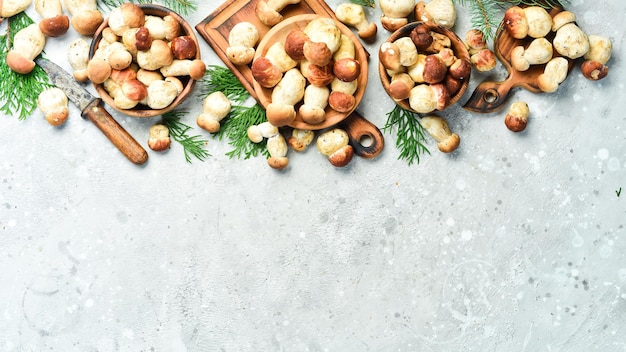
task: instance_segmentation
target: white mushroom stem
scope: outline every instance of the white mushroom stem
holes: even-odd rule
[[[11,17],[26,10],[31,4],[32,0],[4,0],[0,2],[0,18],[6,18]]]
[[[229,33],[228,42],[229,45],[226,49],[226,55],[231,62],[237,65],[245,65],[251,62],[255,53],[255,47],[260,38],[257,27],[249,22],[240,22],[233,27]]]
[[[199,126],[211,133],[215,133],[218,132],[221,126],[219,122],[230,113],[231,107],[231,102],[222,92],[217,91],[210,94],[204,99],[203,106],[203,112],[197,117],[196,121]]]
[[[80,37],[76,39],[69,45],[67,54],[68,60],[70,64],[74,71],[73,74],[75,79],[80,82],[86,82],[88,79],[87,71],[87,67],[89,62],[89,44],[84,39]]]
[[[21,74],[25,74],[29,73],[34,69],[35,65],[34,59],[41,53],[45,45],[46,39],[44,35],[37,24],[34,23],[20,30],[15,34],[13,44],[13,49],[8,52],[6,58],[7,65],[14,71]]]
[[[260,21],[266,25],[271,27],[280,22],[283,17],[280,12],[289,5],[294,4],[300,3],[300,0],[260,0],[257,4],[256,10],[256,14]]]
[[[460,137],[456,133],[452,133],[445,119],[438,116],[425,116],[420,119],[420,123],[437,142],[438,149],[442,152],[446,153],[450,153],[457,149],[460,143]]]
[[[58,126],[64,123],[67,119],[69,114],[68,103],[68,99],[65,93],[61,89],[54,87],[45,90],[40,93],[37,103],[39,109],[44,115],[47,122],[54,126]]]
[[[377,34],[377,27],[375,23],[368,22],[362,5],[351,3],[342,3],[336,8],[335,13],[338,19],[343,23],[357,29],[359,37],[363,39],[371,39]]]

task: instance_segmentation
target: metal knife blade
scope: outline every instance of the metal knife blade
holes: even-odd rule
[[[132,162],[136,164],[142,164],[146,162],[148,158],[148,154],[142,146],[105,110],[101,99],[94,96],[79,83],[74,78],[72,75],[56,64],[40,56],[34,60],[47,74],[51,82],[57,87],[64,91],[70,101],[76,105],[81,111],[81,116],[92,121],[119,150]]]

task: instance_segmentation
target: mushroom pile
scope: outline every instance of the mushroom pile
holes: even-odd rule
[[[387,41],[380,46],[379,59],[385,69],[390,81],[387,91],[392,98],[397,101],[408,99],[409,107],[419,113],[430,113],[436,110],[441,111],[448,107],[452,97],[460,91],[462,85],[469,80],[471,69],[471,63],[469,59],[462,56],[454,50],[449,36],[430,29],[426,24],[418,24],[411,31],[409,36],[400,37],[392,41]]]
[[[204,76],[206,69],[204,62],[196,58],[198,49],[194,39],[182,32],[180,23],[173,17],[169,15],[162,17],[145,14],[140,7],[132,3],[125,3],[111,11],[108,22],[108,27],[104,28],[96,50],[85,67],[75,66],[76,70],[85,70],[87,79],[96,84],[101,84],[113,100],[115,107],[126,110],[141,104],[152,109],[162,109],[168,107],[182,91],[184,86],[183,81],[190,79],[199,80]],[[71,49],[84,50],[84,46],[75,44]],[[81,51],[73,55],[81,58]]]
[[[340,113],[347,113],[353,110],[356,104],[355,93],[358,87],[357,81],[362,67],[356,57],[355,46],[351,38],[343,34],[331,18],[319,17],[310,21],[304,29],[294,28],[289,32],[284,41],[276,41],[269,47],[264,55],[258,57],[252,62],[251,71],[256,82],[261,86],[271,90],[271,101],[266,108],[267,120],[277,127],[292,125],[298,114],[306,124],[317,125],[325,122],[327,106]]]
[[[555,92],[568,75],[568,60],[584,59],[581,69],[584,76],[591,80],[600,80],[608,75],[608,68],[606,64],[611,57],[612,47],[611,41],[606,37],[595,35],[588,35],[577,26],[575,14],[569,11],[561,11],[553,17],[542,7],[534,6],[522,8],[514,5],[505,12],[504,23],[504,28],[511,37],[517,39],[531,38],[530,44],[526,47],[520,45],[514,48],[511,53],[512,66],[519,71],[526,71],[533,65],[545,64],[544,73],[538,77],[538,86],[544,92],[550,93]],[[550,33],[554,33],[554,37],[551,41],[546,38]]]

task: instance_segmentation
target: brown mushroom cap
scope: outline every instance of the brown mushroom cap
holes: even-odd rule
[[[295,120],[296,114],[294,106],[281,104],[269,103],[266,109],[266,113],[267,119],[272,125],[279,127],[286,126],[290,124]]]
[[[441,58],[434,54],[426,56],[424,63],[424,69],[423,76],[424,82],[431,84],[435,84],[441,82],[445,77],[447,73],[447,67]]]
[[[192,59],[196,57],[197,53],[197,47],[195,42],[191,36],[179,36],[171,40],[170,45],[173,55],[175,59]]]
[[[17,73],[24,74],[30,73],[34,69],[35,65],[34,61],[29,59],[21,54],[13,50],[12,50],[7,53],[6,62],[9,67],[12,70]]]
[[[329,162],[336,167],[344,167],[349,164],[353,157],[354,153],[353,147],[351,145],[347,145],[332,153],[328,158]]]
[[[263,87],[267,88],[271,88],[277,85],[280,81],[282,77],[282,72],[265,57],[259,57],[253,61],[251,68],[251,72],[255,80]]]
[[[312,64],[320,66],[324,66],[330,63],[332,59],[332,53],[326,44],[321,42],[317,42],[307,41],[303,47],[303,52],[306,59]]]
[[[342,112],[348,112],[355,106],[356,100],[354,96],[342,92],[334,91],[329,94],[329,104],[335,111]]]
[[[39,27],[42,33],[49,37],[58,37],[64,35],[67,31],[70,25],[70,21],[68,16],[64,15],[60,15],[54,17],[42,19],[39,23]]]
[[[104,20],[100,11],[94,10],[89,11],[85,11],[75,15],[71,19],[71,25],[78,33],[82,35],[89,36],[93,35]]]
[[[310,84],[320,87],[325,86],[331,83],[335,76],[333,72],[333,65],[334,64],[330,63],[324,66],[320,66],[313,64],[308,64],[306,72],[306,77]]]
[[[300,61],[305,59],[304,50],[304,45],[309,39],[305,32],[298,28],[294,28],[287,36],[285,40],[284,47],[285,51],[293,60]]]
[[[355,59],[349,58],[345,58],[334,62],[333,67],[333,71],[336,77],[340,80],[345,82],[349,82],[357,79],[360,74],[361,67],[359,62]]]

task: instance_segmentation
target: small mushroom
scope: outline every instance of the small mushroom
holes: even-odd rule
[[[144,19],[145,18],[143,26],[147,28],[153,40],[158,40],[171,41],[180,35],[181,31],[180,25],[176,19],[170,15],[166,15],[162,17],[151,15],[145,15]]]
[[[174,83],[170,80],[158,80],[153,82],[148,85],[147,90],[147,96],[145,100],[147,105],[152,109],[162,109],[167,107],[175,100],[179,93],[179,87]]]
[[[320,66],[324,66],[330,62],[333,58],[333,54],[338,50],[341,45],[341,38],[342,34],[340,30],[332,19],[323,17],[319,17],[310,21],[303,30],[310,40],[304,44],[303,51],[305,58],[312,63]]]
[[[54,126],[59,126],[66,122],[69,115],[68,103],[68,99],[65,93],[60,89],[56,87],[44,89],[38,96],[37,105],[39,109],[44,115],[45,118],[48,123]]]
[[[308,148],[308,147],[312,142],[314,140],[315,134],[312,130],[294,128],[292,131],[292,135],[288,138],[288,143],[290,147],[296,151],[303,151]]]
[[[255,8],[255,12],[259,20],[264,24],[271,27],[278,23],[282,20],[283,16],[280,12],[289,5],[294,4],[300,3],[300,0],[260,0]]]
[[[137,51],[136,61],[139,66],[140,67],[147,70],[157,70],[164,66],[171,65],[174,59],[171,49],[165,40],[157,39],[158,40],[153,40],[152,44],[148,50],[144,51]]]
[[[371,40],[377,35],[377,24],[368,22],[362,5],[351,3],[342,3],[336,8],[335,13],[339,21],[345,24],[357,29],[360,38],[366,40]]]
[[[267,139],[267,149],[270,155],[270,156],[267,160],[269,166],[274,169],[281,170],[288,166],[288,157],[287,159],[288,147],[287,142],[282,134],[279,133]]]
[[[93,35],[104,20],[102,14],[98,9],[96,0],[63,0],[63,4],[70,14],[71,18],[70,22],[72,27],[77,32],[82,35],[89,36]]]
[[[417,19],[423,22],[429,21],[446,28],[451,28],[455,26],[457,14],[455,6],[452,0],[431,0],[426,4],[422,1],[418,2],[415,8],[415,15]]]
[[[318,136],[316,143],[317,148],[320,153],[326,156],[331,164],[336,167],[344,167],[348,165],[352,159],[354,152],[352,147],[349,143],[349,137],[346,131],[338,128],[334,128],[323,133]]]
[[[231,62],[237,65],[247,65],[252,61],[255,53],[255,47],[260,38],[258,30],[254,25],[249,22],[244,21],[236,24],[229,33],[228,40],[229,45],[226,50],[226,55]]]
[[[138,5],[128,2],[129,3],[124,3],[117,7],[111,10],[108,20],[108,26],[117,36],[122,36],[126,30],[133,28],[138,28],[144,26],[145,20],[145,16],[142,10]]]
[[[281,80],[283,73],[297,66],[297,61],[294,60],[286,53],[284,43],[277,41],[269,47],[265,55],[254,60],[251,67],[252,74],[255,80],[262,86],[266,88],[272,88]]]
[[[561,83],[566,79],[568,72],[569,64],[566,58],[560,57],[555,57],[549,61],[546,65],[542,74],[538,76],[538,85],[540,89],[544,92],[548,93],[552,93],[556,91]]]
[[[149,148],[155,151],[161,152],[166,150],[170,148],[171,142],[169,131],[166,125],[160,124],[155,124],[150,127],[149,132],[149,137],[148,144]]]
[[[408,67],[412,65],[416,62],[418,53],[417,49],[410,37],[403,37],[396,39],[393,43],[398,47],[399,51],[399,59],[402,66]]]
[[[606,66],[612,55],[612,41],[607,37],[595,35],[589,35],[588,37],[590,45],[590,49],[584,56],[585,61],[583,63],[581,67],[581,71],[586,78],[594,81],[602,79],[608,75],[608,66]]]
[[[330,83],[331,91],[329,98],[329,104],[335,111],[342,112],[347,112],[353,109],[356,103],[354,95],[358,87],[358,83],[356,80],[348,82],[343,81],[336,78]]]
[[[175,76],[179,77],[182,76],[188,76],[192,79],[199,80],[203,78],[206,72],[206,65],[202,60],[198,59],[183,59],[181,60],[175,59],[168,65],[162,66],[159,70],[164,77],[168,77]]]
[[[175,60],[195,59],[198,51],[197,45],[195,41],[191,36],[186,35],[182,35],[174,38],[169,42],[170,47],[172,51],[173,56]]]
[[[64,35],[67,31],[70,25],[69,17],[63,14],[62,6],[60,0],[35,0],[35,10],[43,19],[39,22],[39,26],[43,34],[49,37],[58,37]]]
[[[22,12],[28,8],[31,4],[33,0],[14,0],[10,1],[7,1],[0,6],[0,18],[8,18]]]
[[[265,121],[257,125],[252,125],[248,127],[247,131],[247,135],[250,140],[254,143],[258,143],[262,142],[264,138],[269,138],[278,134],[280,129],[269,122]]]
[[[526,128],[529,115],[529,107],[525,102],[521,101],[512,104],[510,108],[508,113],[505,118],[505,124],[510,131],[515,132],[521,132]]]
[[[492,70],[496,67],[497,63],[497,59],[495,54],[491,49],[485,48],[471,55],[470,60],[471,64],[480,72],[487,72]]]
[[[299,110],[302,120],[307,123],[315,125],[323,122],[326,117],[325,109],[328,103],[330,92],[326,86],[322,86],[308,85],[304,92],[304,101]]]
[[[408,22],[408,18],[414,10],[415,4],[415,0],[380,0],[379,5],[382,12],[381,21],[382,26],[388,31],[392,32],[407,24]]]
[[[6,54],[6,62],[9,68],[15,72],[21,74],[28,74],[34,69],[35,65],[34,59],[41,53],[46,43],[46,39],[40,28],[36,23],[33,23],[20,30],[15,34],[13,42],[13,48]]]
[[[574,23],[567,23],[557,30],[553,43],[555,51],[561,55],[571,59],[576,59],[585,55],[590,50],[590,44],[587,35]]]
[[[80,82],[86,82],[88,79],[87,71],[87,67],[89,62],[89,52],[90,48],[89,44],[82,38],[80,37],[71,42],[69,46],[67,52],[68,61],[70,65],[73,69],[73,75],[76,80]]]
[[[306,84],[306,80],[297,68],[293,68],[286,72],[281,80],[273,89],[271,96],[271,101],[266,108],[266,115],[269,122],[273,125],[279,127],[285,126],[291,124],[294,120],[296,116],[295,105],[304,97],[304,89]]]
[[[511,63],[514,68],[519,71],[525,71],[529,69],[531,65],[544,64],[550,61],[553,55],[553,45],[545,38],[537,38],[532,41],[526,49],[522,46],[515,47],[511,52]]]
[[[220,121],[226,117],[230,113],[231,107],[231,102],[222,92],[216,91],[206,96],[203,102],[203,112],[197,116],[196,121],[198,126],[206,130],[211,133],[215,133],[219,131],[220,127]]]
[[[437,146],[440,151],[446,153],[450,153],[457,149],[460,143],[460,137],[456,133],[452,133],[445,119],[438,116],[425,116],[420,119],[420,123],[437,142]]]

